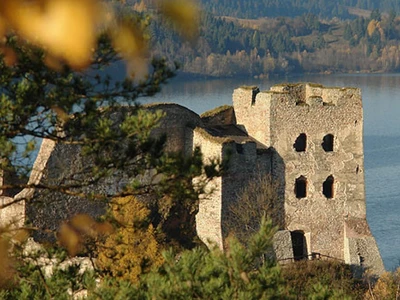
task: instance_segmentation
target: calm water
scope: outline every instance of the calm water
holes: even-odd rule
[[[367,212],[367,219],[380,249],[386,267],[389,271],[400,265],[400,150],[400,74],[381,74],[377,75],[337,75],[290,77],[279,80],[233,79],[213,80],[185,80],[178,76],[165,86],[162,93],[150,99],[141,102],[175,102],[185,106],[198,113],[203,112],[223,104],[231,104],[231,96],[234,89],[242,85],[258,85],[261,90],[265,90],[275,83],[284,82],[296,82],[307,81],[319,83],[329,86],[351,86],[361,88],[363,96],[364,114],[364,135],[365,169]]]

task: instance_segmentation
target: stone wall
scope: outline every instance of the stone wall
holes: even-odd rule
[[[272,87],[270,91],[255,93],[256,88],[242,88],[234,91],[234,107],[237,119],[244,127],[250,135],[259,137],[263,143],[274,149],[282,159],[273,165],[272,172],[284,179],[284,191],[286,222],[286,230],[303,232],[306,241],[308,254],[314,252],[351,262],[352,260],[345,256],[345,219],[366,220],[363,165],[363,122],[361,92],[355,88],[328,88],[312,84],[298,84],[296,85],[279,85]],[[302,185],[296,185],[297,179],[304,183],[306,195],[297,194]],[[379,253],[373,251],[375,256],[373,260],[382,262]],[[373,239],[369,239],[371,248],[377,248]],[[326,146],[329,139],[333,142],[332,149]],[[367,226],[365,236],[372,237]]]
[[[37,183],[41,183],[48,186],[71,185],[75,184],[83,186],[77,190],[72,189],[70,193],[66,194],[60,191],[49,189],[31,189],[26,198],[29,199],[23,207],[26,220],[33,225],[41,229],[57,230],[61,222],[68,219],[77,214],[88,214],[94,217],[98,217],[104,214],[107,204],[104,200],[99,198],[91,199],[74,194],[74,192],[82,191],[86,194],[113,195],[121,192],[124,188],[133,178],[125,173],[117,172],[112,175],[97,182],[91,183],[90,170],[92,165],[91,158],[81,155],[81,148],[76,145],[55,144],[51,141],[44,140],[35,165],[34,169],[41,172],[32,172],[31,181]],[[145,108],[152,112],[160,109],[164,114],[159,125],[152,133],[153,137],[167,136],[165,151],[187,154],[193,152],[193,129],[197,126],[201,126],[202,122],[198,115],[188,109],[176,104],[152,104]],[[114,119],[122,119],[125,114],[132,113],[127,106],[112,114]],[[38,232],[34,235],[37,240],[52,239],[52,235]]]
[[[364,180],[363,176],[362,109],[360,91],[356,89],[327,89],[320,87],[307,88],[304,98],[298,98],[296,88],[305,86],[294,86],[292,90],[275,99],[271,104],[271,144],[282,157],[285,164],[285,175],[286,187],[285,195],[286,203],[287,227],[290,231],[298,230],[311,233],[309,244],[312,252],[319,252],[329,256],[343,259],[343,244],[344,234],[343,229],[344,217],[356,215],[360,218],[365,218]],[[307,181],[307,195],[303,198],[296,197],[295,188],[295,180],[303,175]],[[333,176],[333,198],[327,198],[323,193],[323,185],[328,176]],[[306,135],[306,151],[297,152],[293,145],[301,133]],[[323,139],[328,133],[333,135],[333,151],[325,152],[322,146]],[[287,86],[278,86],[271,89],[284,92]],[[324,105],[324,101],[337,103],[333,105]]]
[[[208,184],[204,194],[200,196],[199,206],[199,210],[196,216],[196,226],[197,234],[204,243],[209,246],[215,244],[221,249],[223,248],[223,242],[221,221],[222,217],[222,178],[220,177],[215,178]],[[208,132],[201,128],[195,128],[193,141],[195,146],[201,147],[204,159],[204,163],[209,163],[213,160],[217,160],[221,161],[223,158],[223,144],[226,140],[223,138],[216,138],[211,136]],[[205,178],[200,178],[201,180]]]
[[[274,97],[273,93],[259,93],[259,89],[256,87],[243,87],[235,90],[233,94],[233,102],[237,125],[244,125],[244,129],[247,133],[247,134],[266,146],[270,146],[269,137],[270,139],[270,112],[271,102]]]
[[[152,104],[146,105],[145,108],[151,111],[161,110],[164,114],[158,127],[153,130],[153,136],[159,136],[166,133],[167,137],[166,146],[165,150],[168,152],[181,152],[187,155],[193,152],[193,132],[194,128],[203,126],[203,123],[199,115],[188,109],[177,104],[164,103],[156,104]]]
[[[227,125],[232,124],[236,124],[236,122],[234,110],[232,106],[225,105],[216,108],[210,111],[208,111],[204,113],[200,116],[204,124],[204,126]]]
[[[254,141],[250,141],[239,143],[233,141],[224,145],[224,153],[229,153],[229,162],[228,167],[222,178],[222,193],[221,197],[222,205],[222,217],[221,222],[223,226],[223,237],[225,238],[230,234],[225,227],[225,221],[229,216],[231,207],[241,200],[240,196],[244,189],[251,181],[256,179],[260,175],[270,174],[270,167],[271,159],[270,152],[264,151],[258,151],[257,145]]]
[[[145,107],[150,111],[162,110],[164,114],[159,126],[151,133],[156,137],[167,134],[166,151],[190,154],[196,146],[201,147],[205,164],[213,160],[223,161],[229,157],[229,167],[222,177],[215,178],[207,185],[207,193],[201,196],[196,222],[197,234],[208,245],[215,244],[222,249],[224,239],[228,233],[225,229],[224,222],[230,206],[240,200],[241,190],[258,174],[271,174],[278,184],[278,194],[277,205],[285,220],[279,225],[281,230],[274,241],[278,258],[286,259],[296,251],[291,237],[292,233],[301,233],[305,240],[306,255],[316,252],[363,267],[370,267],[377,274],[383,271],[383,265],[375,241],[370,232],[366,219],[364,184],[363,139],[363,122],[361,92],[355,88],[329,88],[313,84],[285,84],[272,87],[270,91],[260,92],[257,87],[246,87],[235,90],[233,94],[233,107],[222,107],[199,116],[188,109],[176,104],[152,104]],[[4,204],[14,201],[18,203],[0,210],[1,223],[12,221],[22,225],[27,217],[34,227],[56,229],[60,222],[78,213],[87,213],[95,217],[104,213],[107,204],[101,201],[88,201],[80,197],[47,190],[26,188],[14,197],[1,196],[0,201]],[[44,140],[29,181],[32,185],[42,183],[56,186],[67,182],[88,180],[83,171],[91,164],[90,159],[83,158],[79,146],[55,145],[53,141]],[[124,173],[118,173],[84,189],[88,192],[95,191],[111,194],[120,191],[131,179]],[[116,119],[129,112],[128,107],[114,113]]]

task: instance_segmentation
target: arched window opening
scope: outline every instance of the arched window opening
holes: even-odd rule
[[[328,134],[324,136],[322,146],[325,152],[332,152],[333,150],[334,140],[334,136],[332,134]]]
[[[296,152],[304,152],[306,149],[307,142],[307,138],[306,134],[302,133],[297,137],[297,138],[293,146],[294,146]]]
[[[304,176],[300,176],[300,177],[296,179],[295,184],[295,193],[297,198],[305,198],[307,195],[307,180]]]
[[[300,231],[292,231],[291,234],[292,245],[293,251],[293,256],[295,261],[303,260],[308,258],[307,248],[307,244],[304,232]]]
[[[323,184],[323,193],[326,198],[329,198],[327,199],[333,198],[334,194],[334,178],[331,174],[325,181]]]

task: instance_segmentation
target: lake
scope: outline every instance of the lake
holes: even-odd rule
[[[232,94],[234,89],[242,85],[257,85],[262,90],[266,90],[276,83],[287,82],[313,82],[325,85],[342,87],[349,86],[361,88],[363,97],[364,115],[364,140],[367,217],[371,230],[377,241],[385,266],[387,270],[392,270],[400,265],[400,183],[400,124],[400,74],[352,74],[350,75],[328,75],[296,76],[279,79],[236,79],[186,80],[179,75],[163,88],[161,93],[152,98],[142,100],[142,103],[151,102],[175,102],[187,107],[196,112],[200,113],[224,104],[232,104]]]

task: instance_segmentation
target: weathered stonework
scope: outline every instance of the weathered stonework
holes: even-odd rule
[[[316,251],[322,255],[344,260],[349,263],[371,268],[376,274],[380,274],[384,269],[376,244],[366,222],[365,193],[363,167],[363,121],[361,91],[355,88],[327,88],[319,85],[307,84],[288,84],[273,86],[270,91],[260,92],[255,88],[242,88],[235,90],[233,97],[234,106],[237,122],[243,125],[249,135],[254,137],[266,146],[274,149],[281,156],[281,161],[271,167],[275,175],[284,178],[285,229],[303,234],[307,250],[302,253],[307,256]],[[304,195],[298,195],[296,181],[300,177],[303,181]],[[298,138],[302,141],[304,149],[296,149],[295,143]],[[362,228],[362,234],[354,235],[352,228]],[[333,144],[326,147],[327,140]]]
[[[214,179],[208,186],[210,193],[201,196],[196,222],[198,235],[207,244],[213,243],[223,249],[223,241],[228,233],[224,225],[224,220],[232,203],[239,201],[238,194],[256,173],[271,174],[278,184],[277,206],[284,217],[284,221],[274,239],[277,258],[281,260],[322,257],[327,257],[343,260],[347,263],[364,268],[370,268],[375,275],[382,273],[384,268],[377,246],[366,221],[363,149],[363,121],[361,91],[355,88],[330,88],[314,84],[283,84],[274,86],[268,91],[260,92],[257,87],[242,87],[233,92],[233,107],[225,106],[199,116],[186,108],[175,104],[155,104],[147,106],[148,110],[162,110],[164,115],[159,127],[153,131],[155,135],[167,134],[166,150],[190,154],[196,146],[200,146],[206,161],[229,158],[229,168],[222,177]],[[37,226],[50,225],[55,228],[60,220],[68,218],[77,213],[87,213],[97,216],[104,211],[104,203],[89,203],[71,196],[57,195],[59,204],[37,208],[22,200],[31,198],[34,194],[43,200],[52,198],[44,192],[25,189],[13,198],[2,195],[0,199],[3,203],[17,199],[21,201],[0,211],[1,221],[18,218],[21,223],[26,217]],[[57,183],[65,172],[69,176],[81,168],[79,149],[44,141],[29,182],[38,184],[43,180]],[[128,180],[120,173],[118,183],[113,180],[105,181],[99,188],[119,190]]]

